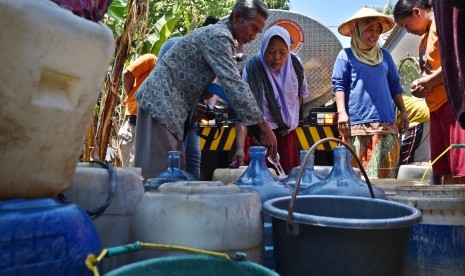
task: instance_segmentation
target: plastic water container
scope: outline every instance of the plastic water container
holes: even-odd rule
[[[212,177],[212,181],[220,181],[226,184],[232,183],[236,181],[247,169],[247,166],[241,166],[238,168],[219,168],[215,169]],[[268,169],[274,178],[278,177],[276,172],[273,168],[268,168]]]
[[[250,149],[250,161],[246,171],[234,183],[246,191],[254,191],[259,194],[262,205],[266,200],[290,195],[293,189],[288,185],[279,183],[271,174],[268,169],[265,162],[266,148],[262,146],[252,146]],[[274,256],[271,218],[264,214],[264,238],[265,266],[274,269]]]
[[[103,247],[112,247],[127,244],[133,242],[129,236],[130,223],[138,203],[143,195],[144,191],[140,173],[136,172],[135,168],[116,168],[115,189],[110,203],[103,213],[92,221],[100,238]],[[65,192],[67,198],[81,207],[87,210],[94,210],[105,204],[111,190],[110,175],[109,170],[99,167],[94,167],[88,163],[79,163],[71,185]],[[110,258],[106,258],[102,263],[102,271],[105,272],[131,262],[128,253]]]
[[[85,264],[85,260],[88,254],[98,254],[102,248],[96,231],[87,214],[75,204],[58,202],[52,199],[41,198],[32,200],[19,199],[0,201],[0,275],[91,275]]]
[[[465,275],[465,185],[426,185],[421,186],[411,186],[397,187],[395,196],[390,199],[407,204],[417,208],[423,213],[423,221],[419,224],[413,227],[410,236],[408,258],[406,273],[408,275]]]
[[[160,185],[170,182],[185,181],[192,181],[196,180],[194,176],[182,170],[180,166],[181,160],[181,151],[168,151],[168,160],[167,169],[163,171],[155,177],[147,179],[147,180],[144,186],[145,191],[156,190],[158,189]]]
[[[70,185],[81,150],[87,127],[92,117],[114,49],[114,41],[112,32],[107,26],[84,19],[48,0],[1,0],[0,6],[0,30],[0,59],[2,63],[0,70],[0,119],[1,123],[0,138],[1,143],[0,174],[0,199],[20,198],[32,198],[53,196],[63,191]]]
[[[385,192],[388,197],[388,199],[396,194],[396,191],[395,191],[397,187],[406,186],[427,186],[431,184],[428,184],[428,183],[413,179],[402,179],[386,178],[383,178],[379,179],[371,179],[371,184],[375,185],[380,188]]]
[[[233,183],[245,190],[256,191],[260,196],[262,203],[270,199],[283,196],[287,196],[291,194],[292,190],[290,186],[281,184],[275,179],[268,169],[265,162],[266,148],[262,146],[252,146],[250,149],[250,161],[246,171]]]
[[[305,167],[300,181],[299,190],[316,183],[322,181],[323,177],[315,173],[314,166],[314,154],[311,154],[309,157]],[[289,174],[289,176],[279,181],[280,183],[288,185],[294,188],[299,174],[300,173],[300,169],[307,153],[307,150],[300,150],[300,159],[301,163],[299,167],[294,167]]]
[[[356,176],[356,175],[350,164],[349,151],[343,146],[338,146],[334,148],[334,164],[331,173],[323,180],[307,187],[302,189],[298,188],[301,195],[339,195],[343,196],[366,197],[371,198],[370,190],[367,183]],[[373,185],[372,184],[375,198],[380,199],[387,199],[387,197],[383,190]]]
[[[398,172],[397,179],[414,179],[420,181],[423,177],[424,174],[428,168],[428,166],[422,165],[409,164],[407,165],[401,165]],[[422,180],[425,182],[429,183],[433,183],[433,178],[432,169],[430,168],[426,174],[424,179]]]
[[[236,252],[243,252],[247,254],[249,260],[259,263],[263,263],[263,233],[262,208],[258,194],[253,192],[244,192],[237,185],[231,184],[226,185],[217,181],[183,181],[162,184],[158,190],[145,192],[138,205],[131,224],[131,240],[136,241],[173,245],[179,245],[226,253],[233,256]],[[178,253],[176,252],[144,249],[140,252],[133,253],[134,261],[138,261],[151,258]]]

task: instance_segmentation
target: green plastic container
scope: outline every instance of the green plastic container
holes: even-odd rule
[[[181,255],[179,256],[171,256],[151,259],[123,266],[108,273],[106,275],[110,276],[139,275],[164,275],[215,276],[235,276],[239,275],[244,276],[246,275],[257,276],[265,275],[274,276],[280,275],[275,272],[261,265],[248,261],[244,261],[228,260],[223,258],[204,255]]]

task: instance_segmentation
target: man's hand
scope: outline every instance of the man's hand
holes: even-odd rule
[[[207,105],[199,102],[197,105],[193,116],[199,121],[203,119],[205,120],[209,120],[208,119],[206,116]]]
[[[258,124],[258,127],[260,131],[260,142],[259,140],[260,145],[265,146],[267,149],[267,156],[271,155],[272,158],[276,158],[277,154],[277,142],[275,134],[273,132],[266,121],[263,122]]]

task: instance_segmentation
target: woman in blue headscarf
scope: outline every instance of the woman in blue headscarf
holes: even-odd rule
[[[267,121],[277,138],[278,146],[277,150],[280,156],[281,164],[285,173],[288,174],[292,168],[300,164],[296,141],[297,138],[295,130],[299,122],[299,111],[303,99],[308,96],[307,84],[300,60],[290,51],[291,41],[290,36],[286,29],[279,26],[272,26],[265,32],[262,43],[260,52],[252,58],[248,60],[243,72],[243,80],[248,83]],[[238,166],[248,162],[248,157],[245,153],[247,149],[246,143],[246,129],[240,122],[236,126],[236,153],[234,158]]]

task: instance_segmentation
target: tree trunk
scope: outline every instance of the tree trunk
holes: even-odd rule
[[[118,93],[120,86],[120,82],[125,63],[129,55],[132,39],[135,32],[141,23],[145,22],[144,18],[147,14],[148,6],[148,1],[144,0],[131,0],[129,4],[130,6],[126,19],[122,35],[116,40],[115,47],[115,57],[112,69],[107,76],[101,101],[101,105],[99,117],[99,122],[96,135],[95,136],[95,146],[91,156],[95,159],[105,160],[106,153],[111,134],[112,120],[114,116],[114,112],[118,97]],[[140,36],[145,37],[145,33]],[[143,30],[147,28],[140,28]]]

